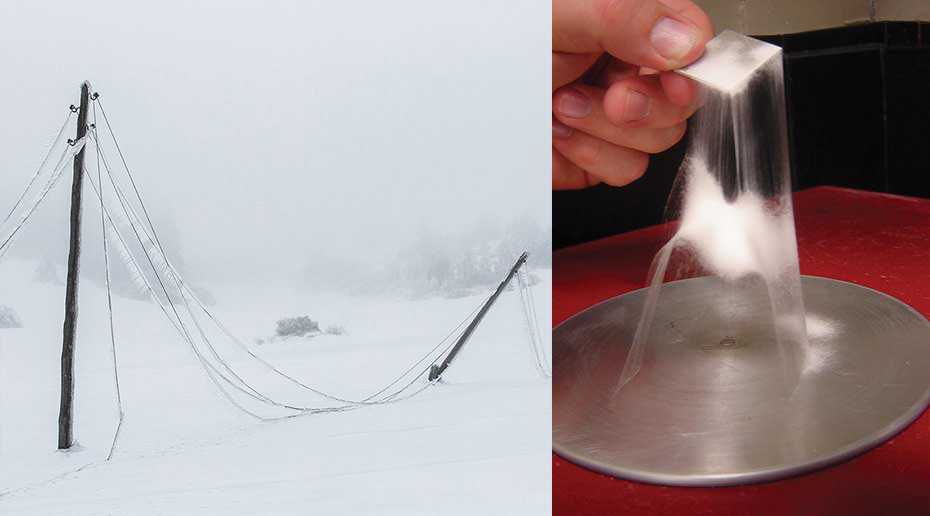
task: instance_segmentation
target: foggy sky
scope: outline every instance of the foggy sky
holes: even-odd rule
[[[0,20],[0,76],[4,124],[0,125],[0,210],[8,210],[37,167],[50,134],[58,129],[70,104],[79,102],[79,84],[87,78],[98,92],[141,191],[157,222],[168,211],[178,228],[188,265],[200,275],[233,276],[290,271],[303,267],[306,255],[321,252],[379,257],[424,228],[441,231],[459,231],[487,213],[502,221],[528,213],[548,227],[551,213],[547,111],[550,100],[549,5],[536,2],[383,2],[5,2]],[[70,189],[70,177],[56,188]]]

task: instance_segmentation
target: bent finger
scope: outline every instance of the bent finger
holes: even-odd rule
[[[552,89],[554,90],[566,84],[573,82],[580,77],[598,60],[601,55],[600,53],[579,54],[572,54],[554,51],[552,54]]]
[[[622,186],[628,184],[642,176],[648,165],[649,158],[646,153],[632,149],[618,146],[579,131],[572,131],[568,136],[558,137],[554,135],[552,143],[555,150],[573,164],[591,176],[605,183],[616,186]]]
[[[585,171],[560,154],[554,147],[552,150],[552,160],[553,174],[552,189],[557,190],[580,189],[595,185],[601,181],[592,177]]]
[[[607,119],[619,126],[665,128],[676,126],[691,116],[698,107],[697,94],[692,95],[690,99],[680,95],[673,103],[666,94],[660,82],[660,75],[650,75],[626,79],[613,83],[606,91],[604,97],[604,109]],[[685,105],[679,105],[684,101],[690,101]]]
[[[684,134],[686,127],[684,122],[665,128],[634,127],[624,124],[619,126],[608,119],[603,109],[604,90],[584,85],[577,84],[561,88],[553,95],[553,112],[560,122],[567,126],[616,145],[650,153],[662,152],[678,142]]]
[[[669,101],[676,105],[684,107],[693,107],[699,105],[698,99],[700,87],[696,82],[689,78],[673,72],[662,72],[659,76],[659,80],[666,97]]]

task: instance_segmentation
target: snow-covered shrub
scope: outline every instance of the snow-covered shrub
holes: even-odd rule
[[[276,328],[276,335],[282,337],[295,336],[304,337],[310,333],[319,332],[320,330],[318,323],[314,321],[308,316],[283,318],[277,321]]]
[[[13,308],[5,305],[0,305],[0,328],[23,328],[23,323]]]
[[[343,326],[335,325],[329,325],[324,328],[324,333],[334,335],[342,335],[345,333],[345,329]]]

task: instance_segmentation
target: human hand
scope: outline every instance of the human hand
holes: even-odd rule
[[[642,176],[648,164],[648,154],[665,150],[680,140],[686,129],[686,120],[697,108],[698,86],[689,79],[669,71],[685,66],[701,56],[705,44],[714,34],[707,14],[689,0],[553,0],[553,151],[553,189],[583,188],[602,182],[617,186],[627,184]]]

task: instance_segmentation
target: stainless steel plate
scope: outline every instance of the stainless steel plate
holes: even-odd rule
[[[930,404],[930,322],[910,307],[878,291],[840,281],[802,275],[810,344],[807,364],[795,389],[785,389],[779,353],[772,341],[772,319],[766,302],[738,307],[744,315],[736,325],[725,314],[733,310],[732,298],[724,308],[715,278],[692,279],[664,284],[641,372],[620,390],[614,390],[637,324],[646,289],[622,295],[592,307],[568,319],[553,330],[553,449],[564,458],[595,470],[623,478],[658,484],[690,486],[720,486],[775,480],[839,462],[885,442],[915,419]]]

